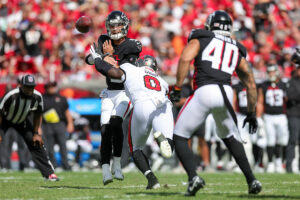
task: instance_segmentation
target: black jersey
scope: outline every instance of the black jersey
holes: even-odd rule
[[[245,86],[240,82],[238,84],[234,85],[233,84],[233,88],[236,92],[237,100],[237,111],[242,114],[247,115],[248,110],[247,107],[247,91]]]
[[[31,112],[42,113],[43,109],[43,100],[42,96],[38,91],[34,90],[33,96],[31,98],[27,98],[23,96],[20,90],[20,88],[15,88],[6,94],[2,99],[0,105],[0,112],[6,120],[12,123],[13,124],[19,124],[25,121]]]
[[[260,87],[262,88],[264,97],[264,112],[267,114],[284,114],[285,112],[285,105],[286,89],[286,85],[281,81],[280,81],[277,83],[272,83],[269,81],[264,81],[266,82],[262,83]]]
[[[112,41],[112,44],[114,49],[114,53],[113,55],[116,60],[117,60],[118,64],[119,65],[123,64],[127,62],[131,63],[135,65],[136,60],[139,58],[139,55],[142,50],[142,45],[138,40],[132,39],[126,37],[124,42],[123,42],[119,45],[114,45]],[[109,79],[111,78],[106,77],[106,82],[109,90],[124,90],[124,85],[117,80],[116,81]],[[104,41],[99,41],[100,39],[100,35],[98,39],[98,44],[103,44]]]
[[[210,31],[199,29],[194,29],[190,34],[188,41],[194,39],[198,39],[200,43],[200,49],[195,59],[194,66],[195,64],[194,81],[194,89],[208,84],[220,84],[231,85],[231,77],[236,68],[239,64],[242,58],[242,57],[246,57],[246,51],[245,47],[238,42],[228,37],[222,35],[216,34]]]

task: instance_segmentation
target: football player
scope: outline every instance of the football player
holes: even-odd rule
[[[171,157],[174,145],[172,140],[173,132],[173,123],[172,105],[166,95],[168,92],[168,84],[156,73],[157,67],[157,61],[151,56],[146,55],[137,60],[137,67],[129,63],[122,64],[119,68],[115,68],[112,58],[102,56],[96,53],[92,45],[90,50],[95,61],[95,65],[97,70],[104,75],[111,78],[120,80],[124,83],[126,92],[130,99],[134,107],[129,122],[128,142],[133,159],[137,167],[144,175],[147,178],[148,182],[146,189],[155,189],[161,187],[156,177],[150,168],[148,159],[147,158],[142,151],[146,143],[148,137],[152,129],[154,138],[160,147],[161,153],[164,157],[168,158]]]
[[[248,184],[250,194],[258,194],[261,190],[261,183],[257,180],[253,174],[244,150],[243,144],[235,138],[240,138],[239,134],[235,137],[237,123],[235,114],[232,105],[233,92],[231,85],[231,76],[235,70],[243,83],[247,89],[248,106],[247,115],[244,124],[249,123],[249,133],[254,134],[257,128],[257,122],[255,112],[255,108],[257,96],[256,87],[252,71],[246,60],[246,48],[231,38],[232,19],[225,11],[216,11],[208,16],[205,25],[206,30],[194,29],[189,36],[188,42],[181,55],[177,70],[177,79],[176,84],[170,95],[172,101],[177,101],[180,96],[180,90],[189,68],[190,62],[194,60],[195,69],[194,76],[195,91],[193,95],[189,97],[180,112],[175,125],[173,138],[175,146],[175,150],[187,173],[189,182],[185,196],[194,196],[199,189],[204,187],[205,182],[201,177],[197,175],[196,166],[194,162],[192,153],[188,146],[188,140],[193,132],[199,127],[206,118],[211,112],[216,122],[218,135],[223,141],[244,174]]]
[[[257,134],[252,134],[250,138],[249,139],[247,132],[248,128],[248,124],[243,127],[243,119],[246,117],[247,113],[247,94],[246,87],[241,83],[243,82],[238,82],[237,84],[233,85],[233,105],[235,109],[237,116],[238,122],[238,126],[240,133],[243,138],[246,138],[247,141],[251,141],[244,145],[246,152],[248,158],[252,156],[248,154],[251,152],[251,142],[252,144],[252,152],[254,159],[254,171],[257,172],[262,173],[264,172],[263,163],[263,150],[266,146],[266,135],[265,130],[264,123],[261,117],[257,118],[258,123],[258,127]]]
[[[123,138],[122,123],[124,119],[130,111],[132,106],[128,97],[126,96],[123,83],[118,80],[113,80],[106,76],[107,89],[102,90],[100,96],[102,100],[101,109],[101,130],[102,138],[100,154],[101,152],[101,160],[103,179],[104,186],[105,185],[113,181],[112,173],[114,174],[114,178],[118,180],[123,180],[124,178],[121,169],[121,163],[120,163],[123,144]],[[129,24],[129,20],[123,11],[113,11],[107,16],[105,24],[107,31],[107,35],[100,35],[98,39],[98,46],[102,54],[109,56],[113,56],[117,62],[118,66],[124,63],[135,63],[142,49],[141,43],[137,40],[131,39],[126,36],[128,32]],[[90,64],[94,64],[94,61],[90,55],[88,55],[86,61]],[[112,168],[110,172],[110,162],[112,151],[113,148],[113,159]]]
[[[263,113],[263,117],[265,124],[267,139],[267,151],[268,159],[267,172],[272,173],[276,172],[280,173],[284,172],[282,165],[282,147],[285,147],[287,145],[289,136],[288,127],[288,123],[285,111],[286,103],[286,85],[281,81],[279,68],[277,64],[267,65],[267,70],[268,80],[262,83],[258,91],[258,95],[257,116],[260,117]],[[273,160],[274,152],[276,159],[274,164]]]

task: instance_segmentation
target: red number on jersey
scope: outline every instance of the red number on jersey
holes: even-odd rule
[[[158,79],[152,76],[146,75],[145,74],[144,79],[145,87],[152,90],[161,91],[161,88],[160,83]]]

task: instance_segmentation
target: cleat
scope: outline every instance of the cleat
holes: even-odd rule
[[[189,183],[187,189],[187,190],[185,194],[185,196],[195,196],[195,195],[197,191],[205,186],[205,182],[201,177],[197,176],[195,176]]]
[[[275,173],[275,164],[273,162],[269,162],[271,163],[268,163],[266,172],[269,173]]]
[[[257,180],[255,180],[251,182],[248,186],[249,188],[248,193],[251,194],[257,194],[262,190],[262,186],[260,182]]]
[[[168,141],[162,133],[158,131],[153,134],[155,139],[158,144],[160,148],[161,154],[166,158],[170,158],[172,155],[172,149]]]
[[[52,173],[52,174],[48,176],[49,177],[44,179],[47,181],[54,181],[52,182],[56,181],[59,181],[59,178],[55,175],[57,174]]]
[[[102,168],[103,184],[106,185],[112,182],[113,182],[113,178],[111,173],[109,169],[109,165],[108,164],[104,164],[103,163]]]
[[[112,174],[113,174],[115,179],[123,181],[121,180],[124,180],[124,176],[123,176],[120,162],[120,158],[118,157],[114,157],[113,159],[112,170]]]
[[[114,170],[112,174],[114,175],[114,178],[121,181],[124,180],[124,177],[121,170],[115,170],[115,172]]]
[[[151,172],[152,173],[149,173],[146,177],[148,180],[148,184],[146,188],[147,190],[150,189],[156,189],[160,188],[160,185],[155,175]]]

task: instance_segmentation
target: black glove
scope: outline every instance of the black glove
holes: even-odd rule
[[[181,98],[181,89],[180,87],[174,86],[171,92],[170,93],[170,100],[173,102],[179,102]]]
[[[258,127],[258,123],[256,118],[256,114],[253,112],[249,112],[244,120],[243,125],[243,129],[247,122],[249,123],[249,133],[252,134],[256,133]]]

